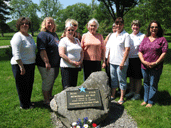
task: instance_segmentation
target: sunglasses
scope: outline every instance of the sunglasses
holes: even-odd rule
[[[78,25],[75,24],[72,26],[76,27]]]
[[[27,23],[21,23],[21,25],[25,25],[23,24],[28,25],[29,25],[29,23],[25,22]]]
[[[73,32],[75,30],[71,29],[66,30],[68,31],[71,32],[69,31]]]
[[[157,29],[159,27],[155,26],[151,26],[150,28],[153,28],[151,29],[156,28]]]

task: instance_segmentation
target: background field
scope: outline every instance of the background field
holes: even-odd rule
[[[41,90],[41,79],[37,67],[35,71],[35,79],[32,96],[32,101],[36,103],[36,108],[31,110],[21,110],[19,107],[19,101],[15,84],[10,64],[11,52],[10,47],[5,49],[0,49],[0,98],[1,102],[0,107],[0,128],[51,128],[52,126],[50,115],[51,109],[43,106],[43,98]],[[131,101],[130,99],[127,99],[123,106],[138,124],[138,128],[170,128],[171,126],[171,69],[171,36],[165,36],[169,43],[169,49],[167,55],[165,59],[164,67],[159,84],[159,89],[158,87],[159,93],[158,102],[151,108],[147,108],[140,106],[143,99],[135,101]],[[59,75],[55,82],[53,90],[53,95],[54,95],[62,91],[61,78],[60,72]],[[10,40],[13,34],[13,33],[9,34],[5,34],[4,33],[5,37],[0,37],[0,46],[9,45]],[[78,82],[78,86],[83,83],[83,74],[82,70],[79,74]],[[143,86],[140,94],[143,96]],[[36,37],[37,35],[36,32],[34,38],[36,43]],[[118,96],[116,100],[119,100]],[[60,36],[61,33],[57,34]]]

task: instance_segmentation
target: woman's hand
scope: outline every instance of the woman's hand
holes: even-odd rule
[[[25,70],[24,66],[22,67],[20,67],[20,75],[24,75],[26,71]]]
[[[51,66],[50,63],[45,63],[45,66],[47,70],[50,70]]]
[[[103,62],[102,67],[103,68],[107,67],[106,66],[105,62]]]

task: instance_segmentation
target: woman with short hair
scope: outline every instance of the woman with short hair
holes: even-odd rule
[[[141,68],[141,62],[138,56],[138,54],[139,46],[144,38],[145,34],[143,34],[139,31],[140,29],[140,24],[139,20],[133,20],[131,24],[132,31],[134,31],[130,34],[131,42],[130,47],[129,60],[129,64],[127,72],[127,77],[129,77],[130,81],[130,92],[124,96],[129,97],[134,96],[130,99],[132,100],[136,100],[140,99],[140,95],[139,93],[141,88],[142,82],[142,80],[140,80],[144,77],[142,77]]]
[[[31,97],[34,80],[35,62],[36,57],[35,52],[36,46],[33,37],[29,34],[28,33],[29,28],[31,27],[31,23],[29,18],[23,17],[22,17],[17,20],[17,28],[18,32],[16,33],[15,33],[10,42],[11,44],[13,57],[11,58],[11,62],[13,74],[15,79],[16,86],[20,102],[20,108],[22,109],[26,109],[33,108],[34,104],[32,103],[31,102]]]
[[[69,87],[75,87],[77,86],[78,72],[80,71],[83,59],[83,53],[79,39],[74,37],[74,27],[71,22],[68,22],[66,25],[65,29],[66,37],[65,37],[60,40],[59,47],[59,54],[61,58],[60,65],[61,69],[62,81],[63,89],[65,89]]]
[[[84,53],[83,67],[84,71],[84,80],[86,80],[92,72],[101,71],[101,60],[103,60],[102,68],[103,67],[104,69],[105,65],[105,47],[104,40],[102,35],[96,32],[99,26],[99,24],[97,20],[93,18],[93,19],[90,20],[87,25],[88,31],[87,33],[83,34],[82,38],[81,43]]]
[[[111,84],[112,92],[111,99],[114,99],[115,97],[116,89],[119,85],[121,91],[121,95],[119,100],[118,103],[119,104],[123,104],[124,102],[124,95],[126,91],[127,85],[126,76],[128,65],[128,56],[130,49],[130,37],[128,33],[124,30],[124,22],[123,18],[119,17],[115,20],[115,24],[117,32],[112,34],[109,39],[108,41],[108,45],[106,47],[110,48],[109,49],[110,66]]]

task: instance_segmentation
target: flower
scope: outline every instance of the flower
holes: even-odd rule
[[[93,123],[92,125],[93,127],[97,127],[97,124]]]
[[[70,128],[98,128],[97,124],[95,123],[92,124],[92,120],[88,120],[88,117],[86,117],[83,119],[84,120],[78,119],[78,121],[72,123],[72,127]]]
[[[89,127],[88,124],[84,124],[83,126],[84,128],[88,128]]]
[[[72,125],[73,126],[77,126],[77,122],[73,122]]]

